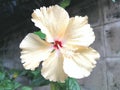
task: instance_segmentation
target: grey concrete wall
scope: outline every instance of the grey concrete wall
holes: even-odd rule
[[[87,6],[88,4],[88,9],[89,9],[87,13],[85,12],[81,13],[84,15],[86,15],[87,14],[89,18],[89,22],[91,23],[93,28],[94,28],[95,36],[96,34],[96,39],[92,47],[99,51],[100,55],[101,53],[101,58],[98,62],[97,66],[94,69],[90,76],[86,78],[79,80],[80,84],[81,85],[83,89],[81,90],[120,90],[120,62],[119,64],[120,60],[120,1],[118,0],[114,3],[113,4],[112,0],[90,0],[94,2],[92,3],[86,2],[86,4],[84,4],[83,8]],[[79,3],[78,7],[81,6]],[[76,14],[75,12],[74,15]],[[80,12],[79,15],[81,14]],[[85,11],[87,11],[86,9]]]
[[[91,24],[94,29],[94,30],[96,37],[94,44],[90,45],[94,48],[101,54],[101,57],[93,71],[89,77],[78,80],[82,89],[83,90],[120,90],[120,0],[116,0],[115,4],[114,2],[113,4],[112,0],[85,0],[80,3],[76,5],[69,8],[68,9],[69,12],[71,16],[78,15],[83,15],[81,16],[88,15],[90,24]],[[11,32],[5,35],[7,36],[1,40],[0,51],[0,59],[3,60],[4,66],[10,68],[21,68],[22,70],[22,66],[20,63],[19,55],[19,51],[20,51],[18,47],[20,42],[27,33],[32,31],[34,26],[29,26],[29,29],[28,27],[24,27],[20,30],[13,33]],[[38,88],[41,90],[48,90],[49,85],[46,89],[46,87]],[[13,31],[17,29],[20,29],[21,26],[16,26],[18,27],[12,28]],[[24,23],[24,25],[27,26],[27,23]],[[30,22],[32,21],[28,21],[26,22]]]

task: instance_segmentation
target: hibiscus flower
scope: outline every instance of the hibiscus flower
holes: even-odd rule
[[[65,9],[57,5],[53,6],[51,6],[47,8],[46,7],[42,7],[39,9],[34,10],[32,14],[32,20],[38,28],[40,28],[42,32],[46,35],[46,39],[44,40],[42,39],[37,35],[33,33],[29,33],[22,41],[20,44],[20,48],[22,49],[21,54],[21,62],[22,62],[25,69],[34,70],[38,67],[42,60],[42,64],[41,73],[43,77],[52,81],[64,82],[67,77],[70,77],[78,79],[89,76],[92,70],[95,66],[96,64],[96,60],[100,57],[99,53],[95,50],[89,47],[94,41],[95,40],[95,36],[93,30],[88,23],[88,17],[77,16],[69,18],[69,16]]]

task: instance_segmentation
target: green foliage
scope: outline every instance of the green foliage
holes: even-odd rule
[[[27,86],[25,86],[20,89],[22,90],[32,90],[32,88]]]
[[[45,39],[46,35],[39,30],[39,31],[34,32],[34,34],[38,35],[41,39]]]
[[[50,82],[44,78],[41,74],[39,67],[38,69],[37,69],[34,71],[30,71],[30,70],[22,72],[22,75],[26,76],[31,82],[30,86],[34,86],[32,87],[37,86],[41,86],[48,85]]]
[[[15,76],[17,72],[16,71],[12,71],[6,70],[3,68],[2,64],[0,64],[0,90],[14,90],[20,87],[21,85],[21,84],[15,81]]]
[[[76,79],[72,78],[68,78],[66,81],[66,90],[80,90],[79,84],[78,83]]]
[[[70,4],[71,0],[62,0],[59,5],[64,8],[68,7]]]
[[[8,73],[9,72],[5,72],[1,70],[0,71],[0,90],[14,90],[20,87],[21,85],[21,84],[17,82],[12,78],[10,76]]]
[[[0,65],[0,90],[14,90],[18,89],[23,90],[32,90],[32,87],[39,86],[41,86],[46,85],[50,83],[49,81],[44,79],[41,74],[40,69],[36,69],[35,71],[25,70],[12,70],[4,69],[2,65]],[[21,85],[23,84],[16,81],[16,79],[21,76],[22,76],[23,76],[29,79],[31,83],[27,86]]]
[[[50,84],[51,90],[66,90],[66,84],[64,83],[52,82]]]
[[[26,70],[18,71],[20,70],[7,70],[3,69],[0,65],[0,90],[17,90],[19,88],[21,90],[32,90],[32,87],[39,86],[47,85],[50,84],[51,86],[51,90],[80,90],[79,84],[78,83],[76,79],[71,78],[67,78],[65,82],[66,83],[52,82],[51,82],[47,80],[41,75],[40,68],[38,68],[35,70],[34,71]],[[20,76],[23,76],[29,79],[31,83],[27,86],[21,85],[23,84],[15,81],[15,79]]]
[[[4,80],[5,76],[5,73],[4,72],[0,72],[0,80]]]
[[[51,90],[80,90],[79,84],[78,83],[76,79],[72,78],[67,78],[69,79],[66,79],[65,83],[51,82],[50,86],[51,84]]]

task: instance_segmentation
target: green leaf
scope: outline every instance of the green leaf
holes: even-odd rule
[[[1,72],[0,73],[0,80],[4,80],[5,76],[5,73]]]
[[[66,81],[66,90],[80,90],[79,84],[78,83],[76,79],[72,78],[68,78]]]
[[[37,77],[40,73],[40,69],[39,71],[37,70],[33,71],[30,72],[32,73],[34,77]]]
[[[50,85],[51,90],[80,90],[80,88],[78,83],[76,79],[72,78],[68,78],[65,82],[65,83],[51,82]]]
[[[66,90],[66,86],[65,83],[52,82],[51,81],[50,86],[51,90]]]
[[[26,70],[28,71],[21,74],[22,75],[26,77],[31,81],[30,85],[33,86],[42,86],[47,85],[51,82],[50,81],[45,79],[41,74],[40,68],[35,69],[34,71]]]
[[[45,39],[46,35],[39,30],[39,31],[33,33],[37,35],[42,39]]]
[[[48,85],[50,82],[47,80],[43,78],[37,78],[32,80],[32,85],[37,86],[41,86]]]
[[[20,89],[22,90],[32,90],[32,88],[27,86],[25,86]]]
[[[0,86],[0,90],[5,90],[4,87]]]
[[[28,71],[26,70],[24,70],[18,75],[22,76],[26,75]]]
[[[17,82],[15,82],[14,86],[15,84],[14,89],[16,89],[21,86],[21,84]]]
[[[65,8],[70,5],[71,0],[62,0],[59,5],[64,8]]]
[[[12,82],[10,83],[6,83],[6,84],[5,88],[4,86],[5,90],[10,90],[14,88],[14,86]]]

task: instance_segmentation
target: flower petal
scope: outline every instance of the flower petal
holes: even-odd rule
[[[71,77],[76,78],[80,78],[78,79],[89,76],[90,74],[90,73],[95,66],[96,62],[95,60],[99,58],[99,53],[93,49],[91,48],[84,47],[80,47],[79,50],[75,51],[77,52],[72,52],[72,53],[67,55],[65,52],[63,52],[64,56],[64,63],[63,67],[66,74]]]
[[[88,46],[93,43],[94,39],[95,41],[95,36],[93,31],[89,24],[88,23],[88,17],[87,16],[83,17],[75,16],[77,17],[71,18],[70,18],[68,27],[66,31],[65,36],[64,38],[66,43],[64,44],[69,46],[70,45]]]
[[[39,36],[36,35],[32,33],[29,33],[23,40],[20,45],[21,50],[22,49],[21,53],[21,57],[20,57],[22,61],[20,62],[22,62],[25,69],[29,69],[33,70],[37,67],[38,67],[40,62],[45,59],[47,59],[50,54],[51,51],[50,44],[40,39]]]
[[[57,5],[54,6],[51,6],[47,8],[45,7],[43,7],[39,9],[34,10],[33,14],[32,15],[32,20],[35,24],[35,26],[39,27],[43,33],[45,33],[47,35],[46,39],[48,40],[46,41],[53,42],[53,39],[57,39],[63,36],[64,33],[66,29],[69,22],[69,16],[67,12],[61,7]]]
[[[63,68],[63,57],[60,52],[56,51],[54,51],[49,58],[42,63],[42,71],[41,69],[42,74],[45,78],[51,80],[49,81],[53,81],[64,82],[67,77],[68,76],[64,73]]]

